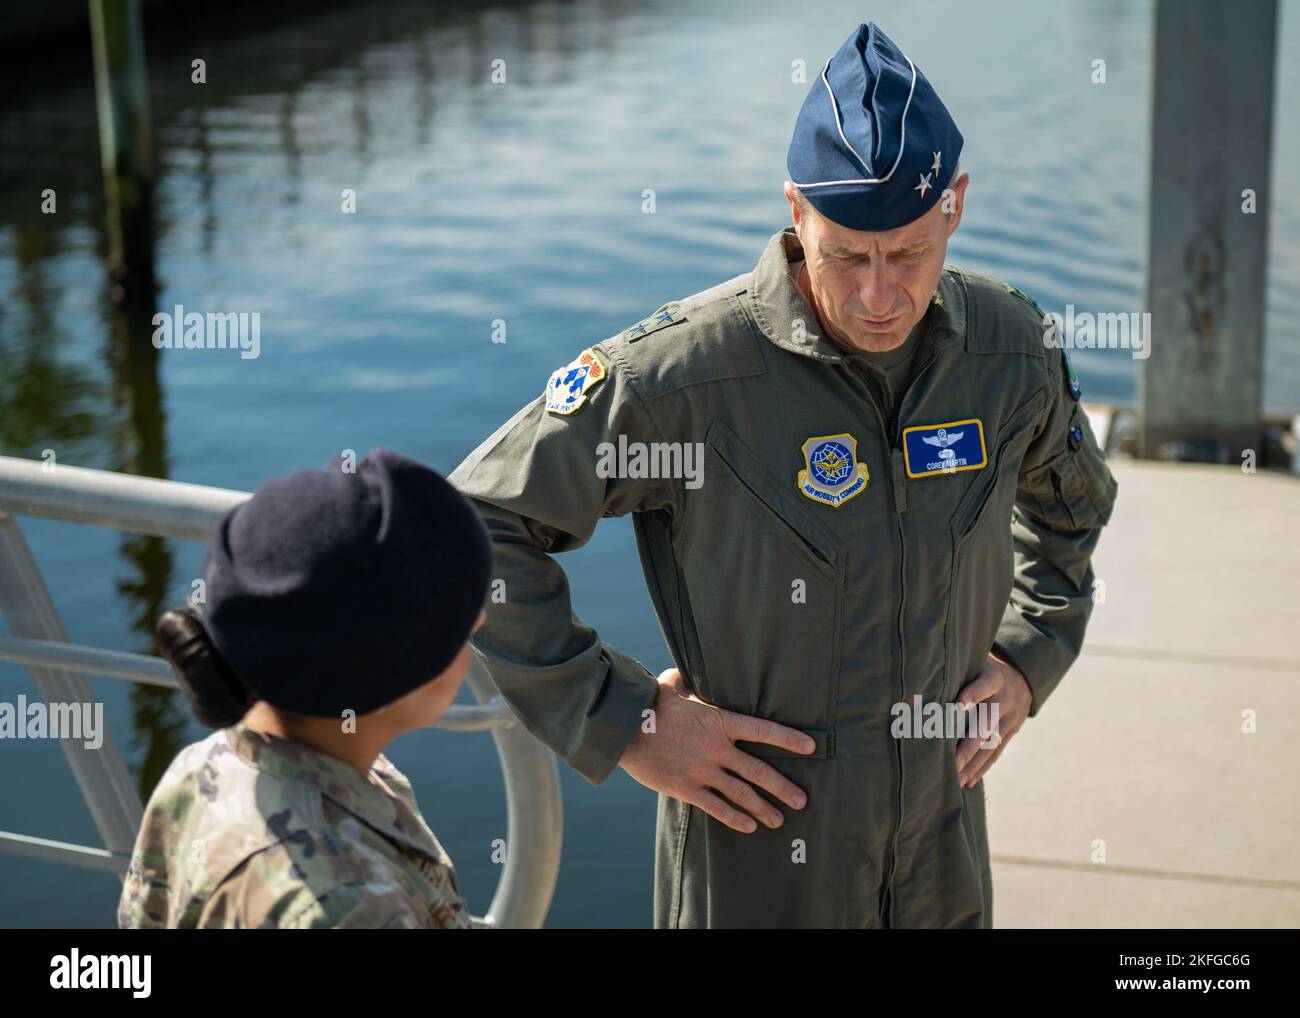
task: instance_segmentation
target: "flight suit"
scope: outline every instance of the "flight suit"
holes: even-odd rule
[[[408,781],[381,753],[366,776],[343,761],[300,743],[253,731],[240,723],[184,748],[170,766],[149,800],[125,880],[117,917],[121,928],[470,928],[470,917],[451,861],[423,819]]]
[[[882,411],[881,371],[817,333],[818,321],[787,270],[801,254],[792,228],[772,236],[755,270],[674,304],[584,353],[466,459],[450,478],[480,508],[490,530],[505,602],[492,604],[474,643],[503,696],[529,729],[594,784],[605,780],[637,732],[657,690],[644,665],[611,647],[572,613],[567,580],[552,555],[584,545],[600,518],[631,513],[645,578],[669,650],[690,689],[707,702],[806,731],[817,743],[810,757],[741,742],[809,793],[802,812],[785,807],[782,827],[737,833],[695,807],[661,795],[658,803],[654,916],[657,927],[989,927],[993,906],[982,781],[963,791],[955,764],[956,738],[893,738],[891,708],[901,702],[952,703],[995,646],[1026,675],[1036,714],[1079,653],[1092,603],[1090,557],[1113,505],[1117,487],[1078,403],[1079,387],[1062,350],[1045,342],[1043,314],[1028,298],[992,279],[947,266],[926,315],[912,381]],[[702,484],[634,466],[611,478],[594,466],[609,445],[701,443]]]

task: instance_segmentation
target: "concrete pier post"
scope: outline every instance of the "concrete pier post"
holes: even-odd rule
[[[1141,455],[1152,458],[1240,462],[1243,450],[1261,448],[1263,340],[1277,13],[1276,0],[1223,4],[1214,0],[1158,0],[1156,8],[1148,265],[1146,307],[1151,313],[1151,354],[1144,362],[1139,384]]]

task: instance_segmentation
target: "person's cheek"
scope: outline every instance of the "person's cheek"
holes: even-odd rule
[[[860,294],[862,280],[853,270],[844,270],[836,273],[833,277],[835,286],[834,305],[841,321],[847,323],[862,313],[863,307]]]
[[[934,288],[927,283],[928,272],[924,267],[910,266],[900,270],[900,289],[905,292],[910,306],[908,311],[915,313],[927,306],[929,301],[928,291]]]

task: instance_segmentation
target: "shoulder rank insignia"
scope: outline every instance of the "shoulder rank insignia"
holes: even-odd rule
[[[664,305],[653,314],[625,330],[621,335],[629,342],[633,342],[653,332],[663,328],[686,320],[686,315],[682,311],[679,303],[673,303]]]
[[[943,424],[906,427],[903,432],[903,448],[906,473],[909,479],[983,468],[987,462],[986,449],[981,421],[976,418]]]
[[[867,465],[856,460],[856,439],[848,434],[808,438],[801,447],[806,469],[797,472],[797,482],[800,492],[810,500],[836,508],[865,489],[869,479]]]
[[[546,411],[563,415],[574,414],[586,401],[588,392],[607,377],[608,370],[604,362],[594,349],[588,348],[569,364],[557,370],[551,375],[546,388]]]

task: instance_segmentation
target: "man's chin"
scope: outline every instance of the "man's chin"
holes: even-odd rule
[[[908,333],[897,329],[886,332],[867,331],[859,327],[852,335],[853,346],[861,351],[875,353],[886,352],[902,345],[906,340]]]

